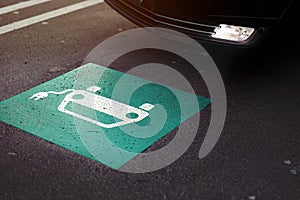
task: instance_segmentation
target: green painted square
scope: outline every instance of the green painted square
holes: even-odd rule
[[[193,115],[198,112],[210,103],[210,99],[194,95],[194,94],[149,81],[138,77],[89,63],[63,75],[8,99],[0,102],[0,120],[11,125],[77,153],[100,162],[115,169],[119,168],[137,155],[142,152]],[[91,94],[105,98],[107,102],[102,99],[100,103],[93,98],[93,103],[103,109],[109,109],[112,115],[99,111],[78,103],[79,101],[70,101],[63,107],[67,110],[103,124],[113,124],[128,120],[118,118],[117,113],[129,112],[129,106],[150,114],[138,122],[130,123],[125,125],[112,127],[104,127],[81,118],[75,117],[58,109],[61,104],[67,100],[67,96],[76,93],[67,89],[85,91],[92,86],[97,86],[102,89]],[[38,100],[30,99],[31,96],[40,92],[48,92],[48,96]],[[127,110],[122,110],[122,107],[115,108],[110,100],[118,102],[125,106]],[[155,107],[148,110],[138,108],[145,103],[151,104]],[[128,117],[136,118],[134,113]],[[85,95],[81,102],[86,102]]]

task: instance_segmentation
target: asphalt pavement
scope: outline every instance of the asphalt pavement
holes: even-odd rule
[[[300,81],[299,58],[300,48],[293,38],[280,38],[273,36],[260,46],[252,50],[232,48],[203,44],[219,68],[225,85],[227,97],[227,116],[222,134],[213,150],[205,158],[199,159],[198,153],[209,124],[211,106],[201,111],[201,121],[197,136],[190,147],[177,161],[166,167],[154,172],[135,174],[118,171],[14,127],[0,122],[0,199],[6,200],[25,199],[192,199],[213,200],[217,199],[258,200],[296,200],[300,198],[300,133]],[[66,73],[81,66],[87,55],[101,42],[118,33],[137,27],[121,16],[104,3],[98,2],[93,5],[21,28],[0,34],[0,102]],[[187,63],[170,55],[148,50],[133,53],[120,59],[108,67],[125,73],[133,66],[143,63],[163,63],[175,68],[186,76],[196,92],[210,97],[205,84]],[[61,0],[59,1],[48,1],[21,9],[11,11],[0,15],[0,32],[2,27],[10,28],[9,24],[82,2],[82,0]],[[176,133],[171,133],[151,147],[157,149],[168,143]],[[16,0],[0,1],[0,9],[18,3]]]

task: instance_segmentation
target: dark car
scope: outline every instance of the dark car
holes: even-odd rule
[[[205,41],[243,46],[255,45],[276,27],[280,26],[284,32],[289,32],[288,29],[295,29],[291,19],[295,20],[294,16],[298,12],[295,8],[296,1],[292,0],[282,0],[278,1],[272,0],[225,0],[170,0],[105,0],[111,7],[130,20],[140,26],[153,26],[169,28],[182,32],[200,41]],[[293,15],[287,14],[290,10],[294,11]]]

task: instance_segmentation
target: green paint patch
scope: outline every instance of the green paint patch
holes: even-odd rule
[[[6,100],[0,103],[0,120],[34,135],[47,140],[65,148],[102,163],[115,169],[119,168],[167,134],[193,115],[198,112],[210,103],[209,99],[167,86],[149,81],[144,79],[90,63]]]

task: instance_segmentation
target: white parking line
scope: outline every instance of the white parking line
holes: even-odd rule
[[[1,8],[0,9],[0,15],[3,14],[11,12],[17,10],[33,6],[39,4],[46,2],[52,1],[50,0],[32,0],[28,1],[22,2],[12,5]]]
[[[0,35],[5,33],[9,32],[26,27],[30,25],[34,24],[47,20],[63,15],[69,13],[85,8],[91,6],[104,2],[104,0],[87,0],[76,4],[65,7],[55,10],[39,15],[16,22],[0,27]]]

